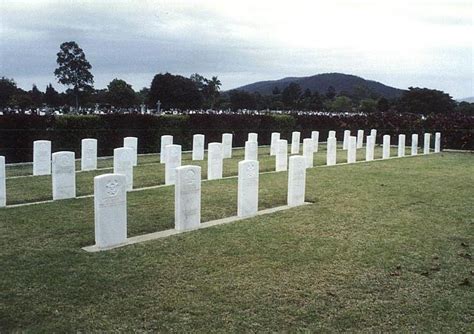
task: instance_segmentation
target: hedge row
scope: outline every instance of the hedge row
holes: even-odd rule
[[[343,115],[328,116],[290,115],[199,115],[158,116],[134,114],[63,116],[8,115],[0,116],[0,154],[5,156],[8,163],[32,161],[32,144],[34,140],[44,139],[52,141],[53,151],[67,150],[76,152],[76,156],[80,157],[80,144],[82,138],[98,138],[98,156],[112,155],[114,148],[122,146],[123,138],[127,136],[135,136],[139,138],[139,153],[150,153],[159,151],[160,135],[173,134],[175,143],[180,143],[185,151],[192,148],[192,135],[198,133],[206,134],[206,142],[220,141],[222,132],[234,133],[234,146],[243,146],[249,132],[258,132],[260,145],[266,145],[270,143],[271,132],[280,132],[283,138],[291,138],[291,131],[302,131],[302,138],[309,137],[312,130],[319,130],[321,141],[326,138],[329,130],[338,130],[338,139],[342,140],[342,130],[347,129],[353,130],[377,128],[379,137],[385,134],[396,135],[400,133],[410,134],[439,131],[443,133],[443,148],[474,149],[474,117],[462,114],[438,115],[426,117],[410,114],[379,113],[378,114],[347,116]]]

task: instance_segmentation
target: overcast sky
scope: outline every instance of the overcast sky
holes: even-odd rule
[[[92,67],[96,88],[105,88],[113,78],[125,79],[136,91],[150,84],[154,74],[169,72],[187,77],[196,72],[208,77],[217,75],[222,82],[222,89],[226,90],[257,81],[283,78],[289,76],[306,76],[328,72],[338,72],[356,75],[399,88],[424,87],[443,90],[456,98],[474,96],[474,12],[472,0],[424,1],[420,0],[326,1],[308,0],[276,1],[172,0],[82,1],[72,0],[52,1],[40,0],[20,1],[0,0],[0,75],[14,79],[21,88],[29,89],[34,82],[42,91],[50,81],[58,89],[63,90],[53,75],[60,44],[65,41],[76,41],[83,49]]]

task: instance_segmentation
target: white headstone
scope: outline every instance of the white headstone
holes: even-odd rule
[[[133,166],[137,166],[138,158],[138,138],[136,137],[125,137],[123,140],[123,147],[133,148]]]
[[[232,156],[232,147],[233,135],[229,133],[225,133],[223,134],[222,135],[222,152],[223,158],[231,158]]]
[[[411,155],[417,155],[418,151],[418,134],[412,134],[411,149]]]
[[[163,135],[161,136],[160,155],[160,163],[164,164],[166,161],[166,159],[165,154],[166,156],[165,147],[168,145],[172,145],[173,143],[173,136],[169,135]]]
[[[293,132],[292,133],[291,152],[291,154],[297,154],[299,153],[300,141],[300,132],[295,131]]]
[[[335,138],[336,138],[336,131],[332,130],[330,130],[328,136],[328,137]]]
[[[312,168],[314,163],[314,147],[313,140],[310,138],[305,138],[307,139],[303,139],[303,156],[305,157],[306,163],[306,167],[308,168]]]
[[[356,143],[357,148],[363,148],[364,131],[365,130],[358,130],[357,133],[357,145]]]
[[[406,136],[403,134],[399,134],[398,143],[398,157],[404,157],[405,155],[405,148]]]
[[[390,135],[384,135],[383,138],[383,149],[382,158],[385,159],[386,159],[390,157]]]
[[[128,191],[133,189],[133,153],[134,155],[133,149],[125,147],[121,147],[123,148],[118,148],[114,149],[114,156],[113,160],[114,166],[114,174],[121,174],[125,176],[126,190]]]
[[[276,156],[275,161],[276,167],[276,171],[286,171],[287,169],[288,157],[288,144],[287,140],[281,140],[281,139],[277,141]]]
[[[94,198],[95,220],[95,243],[97,247],[102,249],[119,245],[125,243],[127,239],[127,199],[126,195],[127,185],[125,174],[104,174],[94,178]]]
[[[5,162],[5,158],[4,156],[0,156],[0,207],[5,207],[6,205],[6,177]]]
[[[435,153],[439,153],[440,152],[441,142],[441,134],[440,132],[436,132],[435,135],[435,144],[434,151]]]
[[[204,160],[204,158],[205,136],[202,134],[197,134],[193,135],[193,143],[192,156],[192,160]]]
[[[181,166],[181,161],[182,159],[181,154],[182,150],[181,145],[172,144],[165,147],[165,155],[166,159],[165,166],[165,184],[170,185],[175,184],[176,178],[176,168]]]
[[[87,138],[86,139],[82,139],[81,144],[81,170],[84,171],[93,170],[97,169],[97,139]]]
[[[350,130],[346,130],[344,131],[343,144],[343,150],[347,150],[349,141],[349,138],[351,134],[351,131]]]
[[[306,171],[305,160],[304,156],[291,156],[289,160],[288,181],[288,206],[296,206],[304,204],[305,194]]]
[[[33,175],[51,175],[51,141],[43,140],[38,140],[33,142]]]
[[[273,132],[271,135],[270,156],[271,155],[276,155],[277,148],[278,144],[277,144],[280,139],[280,133],[276,132]]]
[[[258,144],[258,134],[256,133],[248,133],[248,141],[253,142],[257,142]]]
[[[175,229],[181,231],[195,229],[200,226],[201,214],[201,166],[186,166],[176,167],[175,203]]]
[[[335,137],[328,137],[327,142],[327,165],[335,165],[336,163],[336,155],[337,157],[336,148],[337,144],[336,139]]]
[[[347,152],[347,161],[348,163],[352,163],[356,162],[357,144],[357,137],[354,136],[350,136],[349,139],[348,147]]]
[[[424,147],[423,154],[429,154],[430,152],[430,146],[431,134],[429,133],[425,133],[424,136]]]
[[[52,154],[52,186],[53,200],[67,199],[76,197],[76,187],[75,164],[75,152],[70,152],[62,151],[60,152],[56,152]]]
[[[238,208],[237,213],[239,217],[247,217],[255,215],[258,210],[258,199],[259,177],[259,162],[252,160],[245,160],[238,163]]]
[[[370,161],[374,160],[374,151],[375,145],[374,141],[375,141],[374,137],[371,135],[369,136],[367,136],[366,153],[366,161]]]
[[[376,139],[377,134],[377,130],[375,129],[371,129],[370,135],[372,136],[374,141],[374,146],[376,143],[377,137]]]
[[[258,143],[255,141],[247,141],[245,144],[245,160],[258,160]]]
[[[313,141],[313,146],[314,152],[318,152],[319,138],[319,131],[312,131],[311,134],[311,138]]]
[[[207,180],[217,179],[221,179],[223,174],[223,159],[222,144],[214,142],[215,143],[209,143],[208,148],[208,170],[207,175],[208,173]]]

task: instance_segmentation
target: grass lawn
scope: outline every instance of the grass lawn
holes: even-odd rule
[[[45,332],[138,331],[186,332],[237,331],[318,331],[381,332],[390,331],[413,332],[474,332],[474,267],[472,257],[474,247],[474,154],[442,153],[410,158],[308,169],[306,200],[313,204],[285,211],[104,252],[88,253],[80,248],[94,243],[93,198],[76,199],[0,210],[0,332],[21,331]],[[173,186],[128,193],[128,235],[133,236],[173,228]],[[202,220],[206,221],[236,215],[237,178],[202,183]],[[9,204],[51,198],[50,177],[7,179]],[[286,204],[287,172],[260,175],[260,209]],[[159,157],[146,156],[135,170],[135,185],[139,187],[163,183],[163,166],[156,163]],[[79,194],[91,193],[93,172],[77,174]],[[226,175],[234,175],[244,151],[237,151],[234,158],[226,161]],[[274,170],[274,161],[262,149],[261,170]],[[27,167],[8,168],[8,177],[29,172]],[[325,163],[324,149],[315,156],[316,166]],[[337,157],[339,162],[345,161],[345,151]]]

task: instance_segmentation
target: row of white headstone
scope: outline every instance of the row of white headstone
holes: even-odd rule
[[[127,184],[126,177],[122,174],[105,174],[94,178],[95,239],[95,246],[100,249],[105,249],[127,243]],[[180,231],[186,231],[199,228],[201,223],[201,167],[189,165],[176,167],[175,192],[175,230]],[[237,213],[238,217],[245,218],[255,216],[258,212],[259,170],[259,162],[255,160],[243,160],[238,163],[238,180]],[[287,201],[289,207],[304,205],[306,176],[306,165],[304,156],[292,156],[289,160]]]
[[[48,163],[40,164],[37,169],[45,171],[46,165],[52,168],[52,178],[53,200],[76,198],[75,156],[74,152],[60,151],[52,154],[52,164]],[[114,149],[113,166],[115,174],[123,174],[126,178],[127,190],[133,190],[133,168],[137,163],[137,137],[126,137],[124,141],[124,147]],[[222,134],[222,143],[208,143],[208,180],[223,178],[223,158],[232,156],[232,134]],[[173,136],[162,136],[160,161],[165,162],[165,184],[170,185],[175,183],[176,177],[175,169],[181,165],[181,146],[173,144]],[[272,133],[272,142],[270,153],[276,156],[275,161],[275,171],[287,171],[288,161],[288,147],[287,140],[282,140],[279,133]],[[97,139],[83,139],[81,167],[89,170],[97,167]],[[313,131],[310,138],[303,139],[303,155],[307,168],[313,167],[313,158],[318,146],[319,131]],[[258,160],[258,136],[254,133],[249,133],[248,140],[245,144],[245,160]],[[327,165],[336,165],[336,142],[335,131],[330,131],[327,143]],[[204,135],[196,134],[193,139],[193,160],[200,160],[204,159]],[[6,199],[5,178],[5,159],[1,156],[0,163],[0,206],[5,206]],[[50,155],[51,145],[50,141],[36,141],[33,146],[38,149],[36,156],[44,157]],[[347,161],[351,163],[356,161],[356,137],[349,136],[347,151]],[[367,136],[366,161],[374,160],[375,134],[372,129],[371,136]],[[292,132],[292,139],[291,152],[299,153],[300,139],[300,132]],[[383,138],[383,159],[390,157],[390,136],[386,134]],[[399,135],[398,156],[402,157],[405,153],[405,135]],[[412,134],[412,141],[411,154],[416,156],[418,148],[418,134]],[[424,140],[424,154],[430,153],[430,134],[426,133]],[[435,152],[439,152],[441,135],[438,131],[435,136]],[[43,163],[43,158],[35,161]]]

